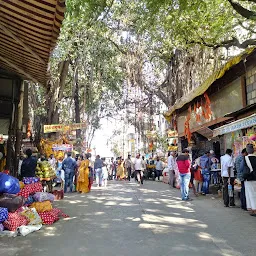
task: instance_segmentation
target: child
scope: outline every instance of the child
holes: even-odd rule
[[[108,171],[106,166],[104,163],[104,166],[102,168],[102,176],[103,186],[106,187],[107,187],[108,173]]]
[[[203,182],[202,174],[201,173],[201,169],[199,165],[200,161],[200,157],[195,160],[195,164],[193,166],[195,171],[194,172],[194,181],[193,181],[195,189],[197,196],[200,192],[201,193],[202,186]]]
[[[216,158],[214,156],[211,160],[212,162],[211,169],[214,170],[218,169],[218,164],[219,160]],[[218,174],[215,170],[213,173],[213,181],[214,185],[217,185],[218,183]]]

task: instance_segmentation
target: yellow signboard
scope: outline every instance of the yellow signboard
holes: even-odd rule
[[[168,130],[167,134],[168,138],[174,137],[178,137],[178,135],[177,131],[173,130]]]
[[[57,125],[44,125],[44,133],[60,132],[63,131],[63,127],[65,126],[61,125],[55,124]]]
[[[76,130],[83,129],[87,128],[86,127],[86,123],[76,123],[72,124],[67,124],[69,125],[60,124],[44,125],[44,133],[60,132]]]

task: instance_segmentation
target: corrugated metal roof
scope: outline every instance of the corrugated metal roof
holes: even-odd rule
[[[64,16],[65,8],[65,0],[0,0],[0,66],[5,69],[18,74],[25,79],[31,80],[44,85],[47,81],[47,68],[50,55],[56,43]]]

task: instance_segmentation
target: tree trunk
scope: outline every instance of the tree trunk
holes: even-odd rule
[[[75,113],[75,121],[76,123],[80,123],[81,122],[80,113],[80,106],[79,91],[78,74],[78,68],[76,65],[75,69],[74,78],[74,97]],[[81,138],[81,130],[76,130],[76,138]]]

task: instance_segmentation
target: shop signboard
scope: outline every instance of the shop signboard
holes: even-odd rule
[[[73,150],[73,145],[67,144],[60,144],[60,145],[58,144],[54,144],[52,148],[53,151],[67,151],[69,152]]]
[[[67,124],[69,125],[60,124],[44,125],[44,133],[60,132],[67,131],[71,131],[75,130],[84,129],[86,128],[86,123],[75,123],[73,124]]]
[[[54,124],[52,125],[44,125],[44,133],[60,132],[63,131],[63,125]]]
[[[252,115],[237,121],[231,123],[218,128],[213,130],[213,137],[215,137],[219,135],[230,133],[235,131],[243,129],[256,125],[256,114],[254,114]]]

